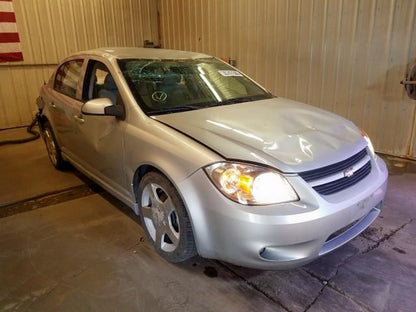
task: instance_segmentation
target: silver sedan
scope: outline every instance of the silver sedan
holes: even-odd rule
[[[237,69],[214,57],[197,53],[158,49],[113,48],[92,50],[71,55],[59,65],[47,84],[42,87],[38,101],[41,128],[51,162],[59,170],[69,162],[133,209],[140,218],[147,237],[158,253],[168,261],[179,262],[197,255],[217,259],[244,266],[265,269],[284,269],[303,265],[343,245],[367,228],[380,213],[387,186],[387,170],[385,164],[375,153],[368,135],[346,119],[315,107],[274,96]]]

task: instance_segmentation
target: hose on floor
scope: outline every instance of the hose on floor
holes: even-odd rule
[[[20,139],[8,140],[0,141],[0,146],[14,144],[20,144],[36,140],[40,137],[40,133],[37,131],[33,129],[38,123],[38,115],[36,115],[32,122],[27,128],[27,132],[33,135],[27,138]]]

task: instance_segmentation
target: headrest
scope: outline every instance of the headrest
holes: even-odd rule
[[[107,74],[104,81],[104,88],[108,90],[117,90],[117,87],[112,76],[109,74]]]
[[[168,73],[168,74],[164,76],[163,84],[166,85],[174,85],[180,82],[181,78],[180,75],[172,73]]]

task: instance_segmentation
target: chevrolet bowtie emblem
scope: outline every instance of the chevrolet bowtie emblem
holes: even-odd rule
[[[344,173],[344,177],[350,177],[354,175],[354,170],[352,167],[347,169],[342,173]]]

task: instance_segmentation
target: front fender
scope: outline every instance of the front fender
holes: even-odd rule
[[[211,163],[223,160],[219,155],[192,139],[154,120],[149,120],[141,127],[130,125],[127,126],[125,132],[125,152],[126,176],[131,186],[132,195],[136,200],[135,193],[138,183],[139,184],[137,170],[142,166],[150,166],[160,171],[169,179],[179,192],[178,184],[199,169]]]

